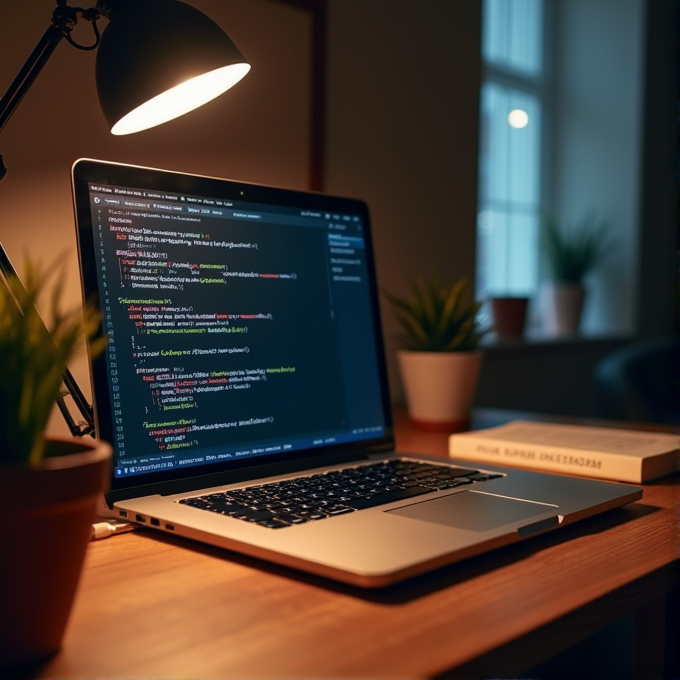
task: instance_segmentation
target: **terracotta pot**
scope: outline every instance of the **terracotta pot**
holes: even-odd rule
[[[529,301],[529,297],[491,297],[491,305],[494,328],[499,338],[521,338],[524,333],[527,309]]]
[[[398,358],[409,417],[413,426],[422,429],[457,431],[464,429],[469,425],[471,408],[481,366],[482,358],[481,352],[421,352],[399,351]]]
[[[579,327],[585,296],[585,289],[578,284],[557,282],[553,283],[545,283],[541,290],[541,305],[545,332],[552,336],[572,336],[577,334]]]
[[[76,592],[98,500],[107,486],[112,451],[110,446],[102,442],[64,438],[48,440],[49,456],[38,466],[0,466],[0,544],[3,548],[0,563],[0,665],[4,676],[18,669],[28,671],[59,650]]]

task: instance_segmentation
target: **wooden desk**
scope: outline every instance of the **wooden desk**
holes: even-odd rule
[[[79,593],[61,653],[40,671],[41,677],[353,677],[429,677],[438,675],[472,677],[519,674],[626,615],[635,615],[634,677],[670,677],[662,667],[664,634],[677,635],[679,568],[678,510],[680,495],[680,474],[646,486],[643,501],[498,551],[379,592],[369,593],[144,529],[91,544]],[[410,431],[402,416],[397,433],[402,448],[446,456],[446,435]]]

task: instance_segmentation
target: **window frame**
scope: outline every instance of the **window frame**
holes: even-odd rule
[[[495,84],[502,88],[537,98],[540,114],[540,121],[538,163],[539,182],[537,199],[539,227],[536,242],[538,264],[534,289],[527,293],[529,297],[537,296],[543,272],[540,254],[541,245],[540,224],[542,216],[547,213],[552,183],[550,168],[551,153],[552,87],[552,77],[553,69],[551,44],[553,35],[552,24],[553,13],[552,0],[542,0],[542,39],[540,49],[541,68],[537,74],[525,73],[511,66],[502,66],[498,62],[486,60],[484,52],[484,39],[480,43],[480,56],[482,65],[480,91],[480,119],[483,115],[482,100],[484,88],[489,83]],[[490,294],[513,295],[512,291],[481,289],[479,282],[480,261],[478,240],[478,256],[475,265],[478,280],[477,293],[480,298],[488,298]],[[480,139],[480,187],[477,204],[477,217],[489,206],[484,203],[481,190],[482,182],[481,175],[483,146]],[[484,31],[486,3],[482,3],[482,31]],[[479,240],[480,227],[478,223],[475,229]],[[483,121],[479,122],[482,130]]]

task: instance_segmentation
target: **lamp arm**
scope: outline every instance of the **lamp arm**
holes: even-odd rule
[[[65,0],[57,0],[57,6],[53,12],[51,25],[47,29],[0,101],[0,133],[24,97],[61,40],[65,38],[76,47],[87,50],[95,49],[99,43],[100,37],[96,22],[102,14],[106,14],[101,2],[96,8],[86,9],[68,6]],[[76,43],[70,37],[71,31],[78,21],[78,14],[93,24],[95,35],[95,43],[89,46],[83,46]],[[0,154],[0,182],[4,177],[7,171]]]
[[[63,37],[63,33],[55,26],[51,25],[44,34],[0,101],[0,131],[1,131],[52,54],[54,50]],[[0,182],[4,177],[7,171],[0,154]]]
[[[57,396],[56,403],[59,410],[67,425],[70,432],[73,437],[78,437],[88,435],[95,436],[94,424],[86,420],[75,421],[72,416],[63,398],[71,394],[68,390],[61,393]]]
[[[65,0],[57,0],[57,6],[53,12],[51,24],[42,36],[6,92],[0,100],[0,133],[28,91],[62,39],[66,38],[68,42],[79,49],[88,50],[94,49],[99,45],[100,35],[96,22],[102,14],[108,17],[108,9],[104,0],[98,0],[97,7],[86,9],[68,6]],[[88,402],[71,373],[67,368],[62,377],[67,391],[58,397],[57,404],[73,436],[94,435],[94,422],[92,406]],[[92,45],[83,46],[73,41],[70,34],[77,22],[79,14],[94,25],[95,40]],[[17,275],[0,243],[0,273],[6,276]],[[63,399],[64,395],[70,395],[84,420],[77,423],[73,420]],[[8,172],[0,154],[0,182]]]
[[[62,409],[58,399],[58,405],[71,430],[73,436],[81,436],[88,435],[95,436],[95,428],[93,408],[89,403],[70,371],[66,368],[62,378],[64,384],[66,388],[64,395],[70,395],[83,419],[77,423],[73,422],[72,418],[66,418],[64,410],[71,415],[66,408]]]
[[[55,25],[51,25],[46,31],[9,87],[5,95],[0,100],[0,132],[27,92],[63,37],[63,33]]]
[[[70,371],[67,367],[62,375],[62,380],[67,390],[57,397],[57,405],[73,436],[95,435],[95,429],[93,409],[87,400]],[[1,242],[0,243],[0,285],[5,285],[5,281],[12,277],[22,286],[23,286]],[[64,402],[63,397],[67,395],[71,396],[83,419],[77,423],[74,421]],[[45,326],[44,331],[49,335],[49,330]]]

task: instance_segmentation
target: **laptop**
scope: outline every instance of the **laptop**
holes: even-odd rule
[[[99,306],[107,349],[90,361],[96,433],[115,448],[106,508],[116,518],[362,587],[382,587],[477,554],[533,536],[640,498],[643,490],[629,485],[529,472],[396,452],[380,318],[369,209],[359,200],[82,158],[71,169],[83,294]]]

